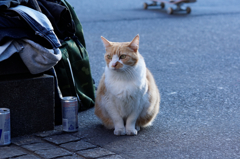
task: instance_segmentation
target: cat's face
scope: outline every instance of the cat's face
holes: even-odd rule
[[[106,39],[102,37],[101,37],[105,47],[106,51],[104,58],[108,67],[113,70],[124,70],[137,64],[139,56],[138,55],[139,39],[139,35],[138,35],[130,42],[120,42],[122,43],[116,42],[110,42]]]

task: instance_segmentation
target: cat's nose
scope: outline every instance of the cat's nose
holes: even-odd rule
[[[118,62],[115,63],[114,64],[113,62],[112,67],[116,67],[118,63]]]

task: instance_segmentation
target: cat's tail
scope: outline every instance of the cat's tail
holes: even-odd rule
[[[150,114],[152,115],[148,114],[143,117],[140,117],[137,121],[136,125],[140,126],[141,127],[147,127],[152,126],[152,124],[157,115],[157,113],[153,113],[155,114]]]

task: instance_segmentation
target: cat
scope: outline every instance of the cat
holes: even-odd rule
[[[101,38],[106,50],[105,56],[104,56],[106,63],[105,71],[103,74],[98,87],[96,95],[95,106],[94,112],[97,117],[102,120],[104,126],[109,129],[114,129],[114,135],[136,135],[140,129],[140,127],[144,127],[150,125],[159,112],[160,102],[160,94],[152,74],[146,67],[144,59],[138,51],[139,47],[139,34],[130,42],[111,42],[101,36]]]

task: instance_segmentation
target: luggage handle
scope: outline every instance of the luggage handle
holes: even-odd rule
[[[72,70],[71,64],[69,58],[67,58],[68,63],[70,70],[70,72],[71,74],[74,87],[76,89],[75,82]],[[79,102],[79,104],[81,100],[80,99],[78,95],[76,90],[74,91],[76,91],[76,95]]]

